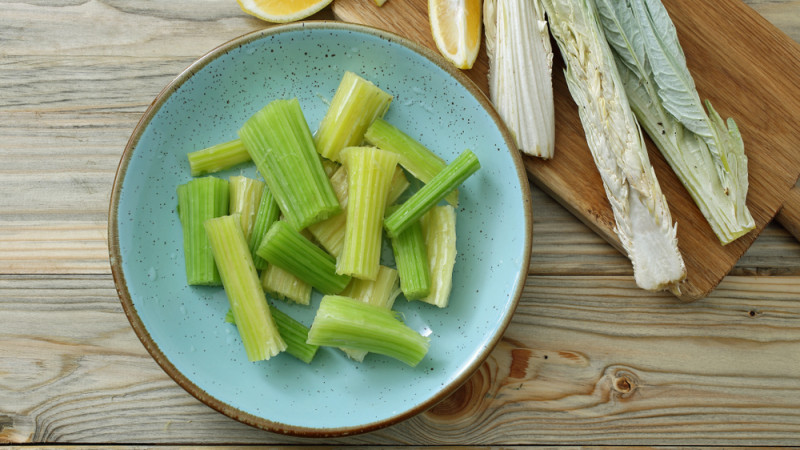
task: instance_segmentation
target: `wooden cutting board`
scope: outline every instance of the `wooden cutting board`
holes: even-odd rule
[[[687,276],[680,297],[688,301],[702,298],[714,289],[764,228],[787,203],[787,207],[777,218],[790,230],[800,230],[800,191],[792,191],[800,171],[800,46],[746,5],[737,0],[663,0],[675,24],[701,99],[709,99],[722,117],[734,117],[741,131],[749,161],[750,186],[748,203],[758,228],[731,244],[722,246],[680,182],[648,138],[650,157],[678,228],[679,246],[687,266]],[[556,124],[555,157],[548,161],[530,157],[523,158],[530,179],[618,249],[622,248],[614,231],[614,219],[588,148],[575,105],[568,92],[563,75],[563,63],[554,44],[556,54],[553,77]],[[370,0],[336,0],[332,7],[338,20],[369,25],[392,32],[435,50],[427,15],[427,0],[390,0],[380,9]],[[465,73],[487,94],[488,59],[482,46],[476,65]]]

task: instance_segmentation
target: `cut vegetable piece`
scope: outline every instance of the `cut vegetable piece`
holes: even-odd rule
[[[326,158],[336,161],[340,161],[339,152],[346,147],[357,146],[362,143],[365,131],[376,118],[383,117],[391,102],[392,96],[368,81],[352,72],[346,71],[335,93],[328,110],[321,122],[315,137],[318,152]]]
[[[378,273],[382,240],[382,227],[387,198],[399,157],[394,153],[371,147],[349,147],[340,153],[347,172],[348,186],[348,202],[346,210],[347,215],[344,242],[342,252],[337,261],[336,272],[367,280],[374,280]]]
[[[189,163],[192,176],[199,176],[217,172],[228,169],[245,162],[251,161],[250,155],[240,139],[236,139],[231,141],[219,144],[200,150],[188,153],[187,158]]]
[[[323,221],[310,225],[307,229],[318,243],[329,253],[337,258],[341,255],[345,234],[347,213],[346,212],[348,199],[347,174],[345,167],[341,167],[331,177],[331,183],[344,211]],[[396,201],[410,185],[402,168],[396,167],[387,198],[387,205]]]
[[[341,253],[344,240],[346,221],[346,212],[348,199],[347,180],[347,176],[346,169],[341,165],[330,177],[331,184],[343,211],[322,221],[310,225],[307,229],[315,239],[325,250],[337,259]]]
[[[746,204],[748,190],[747,161],[741,136],[733,119],[728,119],[728,127],[708,102],[708,114],[704,110],[673,25],[665,8],[659,1],[641,0],[626,2],[598,0],[597,4],[606,37],[614,52],[616,60],[632,109],[639,121],[686,188],[722,244],[727,244],[755,228],[755,222]]]
[[[400,156],[399,164],[415,177],[424,183],[428,183],[431,179],[445,168],[447,164],[444,160],[420,143],[390,123],[382,119],[376,119],[367,130],[364,136],[366,142],[383,150],[394,152]],[[458,193],[457,189],[447,194],[446,200],[453,206],[458,206]]]
[[[182,224],[184,256],[187,281],[188,285],[218,285],[222,283],[203,224],[206,220],[228,214],[229,200],[229,183],[225,180],[209,176],[192,180],[177,187],[179,220]]]
[[[442,55],[459,69],[471,69],[477,57],[482,37],[481,26],[481,0],[429,0],[428,6],[429,20],[433,37],[439,51]]]
[[[407,178],[403,169],[400,166],[396,167],[387,196],[386,206],[394,204],[407,189],[411,185]]]
[[[304,325],[279,309],[275,307],[271,308],[276,324],[281,335],[287,345],[286,352],[307,363],[311,363],[319,347],[318,345],[311,344],[307,344],[309,328]]]
[[[261,279],[262,286],[267,293],[279,299],[283,300],[287,299],[303,305],[309,305],[311,297],[312,289],[311,285],[301,280],[289,272],[273,264],[268,264],[266,269],[262,270]]]
[[[399,286],[399,279],[397,270],[387,266],[381,265],[375,280],[365,280],[354,278],[340,295],[364,302],[373,305],[391,309],[397,296],[401,293]]]
[[[286,344],[286,352],[306,363],[310,363],[313,359],[319,347],[319,346],[306,343],[308,335],[309,328],[277,308],[271,305],[270,310],[278,330],[282,338]],[[226,312],[225,321],[229,323],[236,324],[232,310]]]
[[[555,130],[555,125],[552,77],[553,56],[548,28],[540,0],[484,0],[484,23],[487,53],[490,62],[489,77],[489,91],[492,102],[514,136],[517,145],[522,152],[547,159],[553,157]]]
[[[350,277],[336,273],[336,260],[330,255],[318,247],[281,219],[272,225],[265,236],[258,250],[257,254],[269,262],[289,272],[318,290],[324,294],[336,294],[341,292],[350,281]]]
[[[397,270],[381,265],[375,280],[363,280],[354,278],[341,294],[343,296],[348,297],[373,305],[388,309],[392,308],[395,300],[401,292],[398,281],[399,281]],[[348,348],[342,348],[348,357],[361,363],[368,352],[361,350],[356,350]]]
[[[262,181],[242,176],[229,176],[230,192],[230,215],[238,214],[246,240],[249,241],[252,233],[265,185],[266,184]]]
[[[310,329],[307,343],[324,346],[344,347],[381,354],[397,359],[413,367],[417,365],[426,355],[430,344],[430,339],[419,334],[399,320],[394,312],[385,308],[368,304],[346,297],[330,295],[323,297]]]
[[[324,172],[330,179],[338,169],[342,166],[338,162],[332,161],[326,158],[320,157]],[[335,187],[334,190],[335,192]]]
[[[686,277],[685,266],[677,244],[676,231],[667,203],[649,160],[642,134],[631,110],[613,55],[600,27],[594,2],[590,0],[543,0],[552,33],[556,40],[566,64],[565,76],[569,90],[578,107],[586,138],[604,185],[616,222],[615,229],[623,247],[631,260],[637,285],[648,290],[668,289],[678,294],[680,282]]]
[[[205,221],[205,227],[222,280],[223,286],[231,307],[249,361],[266,360],[286,349],[286,345],[278,331],[268,305],[239,222],[237,217],[228,215]]]
[[[455,209],[448,205],[434,207],[421,218],[421,226],[426,248],[431,275],[431,285],[429,295],[419,300],[444,308],[448,305],[452,286],[453,272],[457,254],[456,245],[456,216]]]
[[[276,200],[288,223],[297,230],[302,229],[313,223],[323,220],[341,211],[340,207],[314,146],[314,142],[297,98],[290,100],[274,100],[250,118],[239,131],[240,136],[258,169]]]
[[[413,195],[388,217],[384,220],[384,226],[390,238],[394,238],[439,202],[444,196],[462,183],[480,168],[480,164],[474,153],[469,150],[465,150],[450,164],[429,182]]]
[[[280,214],[280,210],[278,205],[269,189],[265,187],[262,192],[255,219],[248,243],[254,262],[257,269],[265,269],[268,265],[266,261],[255,253],[260,245],[265,234],[272,224],[279,219]]]
[[[431,289],[431,277],[426,245],[419,219],[413,223],[391,240],[394,255],[402,291],[407,300],[415,300],[428,296]]]

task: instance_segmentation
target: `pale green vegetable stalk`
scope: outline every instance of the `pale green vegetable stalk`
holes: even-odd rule
[[[210,176],[209,177],[197,178],[177,187],[179,219],[182,227],[187,284],[192,285],[217,285],[221,284],[220,276],[214,260],[210,245],[203,225],[205,220],[228,214],[229,202],[229,183],[225,180]]]
[[[337,162],[329,160],[320,156],[320,159],[322,163],[323,169],[326,175],[331,178],[336,171],[341,167],[341,164]]]
[[[552,75],[553,56],[548,28],[540,0],[484,0],[484,27],[486,35],[486,48],[490,63],[489,76],[489,91],[492,102],[514,136],[517,145],[522,152],[547,159],[553,156],[554,148],[555,126]]]
[[[398,166],[395,169],[387,196],[386,206],[394,204],[407,189],[411,185],[407,178],[403,169]]]
[[[250,118],[239,130],[239,134],[254,162],[276,200],[287,222],[299,230],[340,212],[340,207],[315,148],[313,139],[297,98],[289,100],[274,100]]]
[[[452,288],[452,277],[457,255],[456,244],[456,216],[455,209],[449,204],[435,207],[423,216],[420,220],[423,238],[425,243],[430,271],[430,293],[419,300],[443,308],[447,306]]]
[[[401,292],[398,281],[399,279],[397,270],[381,265],[375,280],[363,280],[354,278],[341,294],[343,296],[348,297],[373,305],[389,309],[393,307],[395,299]],[[368,352],[361,350],[357,350],[346,348],[341,349],[352,359],[361,363]]]
[[[314,345],[343,347],[381,354],[397,359],[413,367],[417,365],[426,355],[430,344],[430,338],[421,335],[400,321],[392,310],[362,302],[348,297],[328,295],[323,297],[310,329],[307,342]]]
[[[266,261],[255,253],[262,241],[265,234],[270,227],[280,216],[280,209],[270,190],[266,186],[263,190],[257,212],[248,242],[251,253],[253,257],[254,263],[257,269],[265,269],[268,265]]]
[[[728,119],[727,126],[707,100],[708,115],[704,109],[688,67],[673,24],[664,6],[657,0],[630,0],[626,2],[597,0],[598,12],[608,41],[614,51],[617,63],[633,112],[686,188],[722,244],[727,244],[756,227],[746,203],[748,187],[747,161],[741,136],[733,119]]]
[[[312,289],[311,285],[298,278],[291,273],[273,264],[268,264],[261,274],[261,282],[262,286],[267,293],[279,299],[283,300],[287,299],[303,305],[309,305],[311,297]]]
[[[249,361],[266,360],[286,349],[286,345],[280,335],[270,311],[246,242],[237,217],[228,215],[205,221],[205,227],[222,280],[223,286],[231,307]]]
[[[347,173],[344,166],[340,166],[336,171],[329,175],[331,184],[334,192],[342,208],[341,212],[324,220],[311,225],[306,229],[323,248],[337,259],[341,253],[343,244],[346,221],[346,212],[348,199],[347,182]]]
[[[599,172],[616,221],[616,232],[632,264],[637,285],[648,290],[669,289],[676,293],[686,274],[685,266],[677,244],[676,230],[668,206],[648,157],[643,136],[632,112],[611,51],[600,28],[593,0],[543,0],[551,30],[566,63],[565,77],[571,94],[577,105],[589,147]]]
[[[398,272],[402,291],[407,300],[415,300],[429,295],[431,288],[431,276],[426,246],[420,221],[416,221],[391,240],[392,247]]]
[[[400,156],[399,164],[415,177],[424,183],[428,183],[431,179],[445,168],[447,164],[443,159],[416,140],[385,120],[377,118],[367,130],[364,136],[366,142],[383,150],[394,152]],[[458,206],[458,190],[456,189],[446,196],[447,202],[454,206]]]
[[[337,260],[336,272],[367,280],[374,280],[378,273],[382,241],[383,219],[389,191],[399,158],[396,154],[373,147],[348,147],[339,154],[347,171],[348,187],[348,202],[346,210],[347,215],[343,248],[341,254]]]
[[[472,151],[467,149],[463,152],[432,179],[403,203],[384,220],[384,226],[389,237],[394,238],[433,207],[450,192],[462,183],[480,168],[480,163],[477,157]]]
[[[231,141],[219,144],[200,150],[188,153],[187,158],[190,166],[191,176],[197,176],[218,172],[252,160],[240,138]]]
[[[318,152],[324,157],[339,162],[339,152],[346,147],[357,146],[362,143],[365,131],[376,118],[383,117],[392,101],[392,96],[368,81],[348,70],[343,76],[326,113],[321,122],[315,137]]]
[[[286,352],[306,363],[310,363],[318,350],[319,346],[306,343],[309,329],[300,322],[275,307],[271,307],[270,310],[277,328],[282,338],[286,344]],[[226,312],[225,321],[229,323],[236,324],[232,310]]]
[[[313,224],[306,228],[317,242],[329,253],[337,258],[341,255],[344,242],[347,215],[346,211],[348,202],[347,171],[343,166],[330,176],[331,183],[343,210],[344,211],[323,221]],[[397,200],[410,185],[402,168],[396,167],[387,198],[387,205],[391,204]]]
[[[280,220],[272,224],[256,253],[271,264],[280,267],[296,276],[324,294],[338,294],[345,288],[350,281],[350,277],[336,273],[336,261],[333,257],[317,246],[284,221]]]
[[[319,346],[307,343],[309,328],[287,314],[281,311],[277,308],[271,308],[277,327],[282,337],[287,345],[286,352],[294,356],[309,365],[318,351]]]
[[[262,181],[242,176],[229,176],[230,192],[229,215],[238,214],[239,218],[246,240],[249,241],[252,233],[261,200],[266,184]]]
[[[391,309],[397,296],[401,293],[399,286],[399,278],[397,270],[387,266],[381,265],[375,280],[366,280],[354,278],[346,288],[342,291],[340,295],[352,298],[366,303]]]

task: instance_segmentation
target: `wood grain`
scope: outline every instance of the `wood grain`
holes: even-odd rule
[[[226,40],[267,25],[241,13],[232,0],[176,0],[168,2],[117,0],[39,0],[4,3],[0,11],[0,262],[0,444],[69,448],[86,446],[140,448],[159,444],[237,447],[241,445],[482,445],[498,447],[536,445],[796,445],[800,440],[800,245],[781,225],[769,224],[714,292],[700,303],[682,304],[670,295],[645,293],[634,286],[628,260],[537,186],[532,187],[534,210],[533,258],[520,306],[505,338],[475,376],[453,395],[421,416],[381,431],[329,442],[284,437],[248,427],[208,408],[180,388],[147,354],[124,316],[109,272],[105,222],[111,183],[124,145],[142,113],[165,84],[198,57]],[[796,40],[800,40],[800,5],[795,1],[752,1],[747,2]],[[331,8],[315,18],[331,18]],[[363,0],[362,8],[375,7],[370,0]],[[386,8],[405,0],[390,0]]]
[[[642,295],[627,277],[531,276],[515,317],[500,346],[464,386],[425,414],[385,430],[333,441],[339,444],[518,444],[522,443],[607,444],[789,444],[800,425],[800,374],[796,369],[800,363],[800,280],[794,278],[729,277],[708,299],[688,306],[665,294]],[[315,443],[319,441],[285,437],[244,426],[202,405],[170,380],[141,347],[120,309],[113,283],[107,277],[87,276],[0,276],[0,316],[5,321],[0,333],[3,351],[0,355],[0,442],[149,443]]]
[[[720,245],[698,208],[655,147],[648,141],[650,158],[678,229],[678,242],[687,267],[687,280],[681,287],[681,298],[695,300],[706,296],[731,269],[769,221],[775,216],[800,174],[800,153],[795,151],[795,144],[800,138],[800,126],[792,119],[800,109],[800,89],[793,74],[800,73],[800,46],[738,0],[707,2],[684,0],[669,0],[664,2],[674,22],[701,97],[709,99],[723,115],[735,117],[743,136],[749,160],[750,186],[748,204],[756,221],[756,230],[726,246]],[[563,74],[563,63],[557,55],[553,74],[556,126],[555,157],[547,161],[531,157],[525,158],[525,165],[534,182],[619,250],[623,250],[616,234],[614,218],[586,142],[576,107],[569,94]],[[358,0],[344,0],[334,3],[333,11],[339,19],[383,28],[435,49],[427,23],[426,0],[404,0],[385,8],[367,8]],[[487,55],[481,54],[475,67],[466,73],[486,93]]]

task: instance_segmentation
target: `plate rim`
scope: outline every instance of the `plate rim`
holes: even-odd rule
[[[108,212],[108,229],[109,261],[116,290],[126,316],[137,336],[156,363],[183,389],[207,406],[242,423],[267,431],[292,436],[321,438],[340,437],[370,432],[402,422],[431,408],[461,387],[479,368],[501,340],[518,306],[528,273],[530,261],[533,221],[531,191],[524,187],[529,183],[519,151],[511,134],[486,95],[462,72],[432,50],[396,34],[370,26],[327,20],[310,20],[286,24],[274,25],[238,36],[210,50],[183,70],[162,89],[144,112],[133,131],[123,151],[114,178]],[[415,407],[382,420],[353,426],[322,428],[291,425],[270,420],[241,410],[210,395],[177,369],[161,350],[141,320],[131,297],[122,268],[122,256],[120,251],[118,215],[120,194],[129,163],[142,135],[156,114],[170,97],[174,93],[197,72],[220,57],[239,47],[275,34],[300,31],[305,29],[340,30],[368,34],[405,47],[434,63],[449,74],[477,100],[494,121],[508,147],[519,180],[524,212],[524,249],[516,280],[516,289],[503,318],[494,335],[459,375],[455,377],[434,395],[428,398]]]

